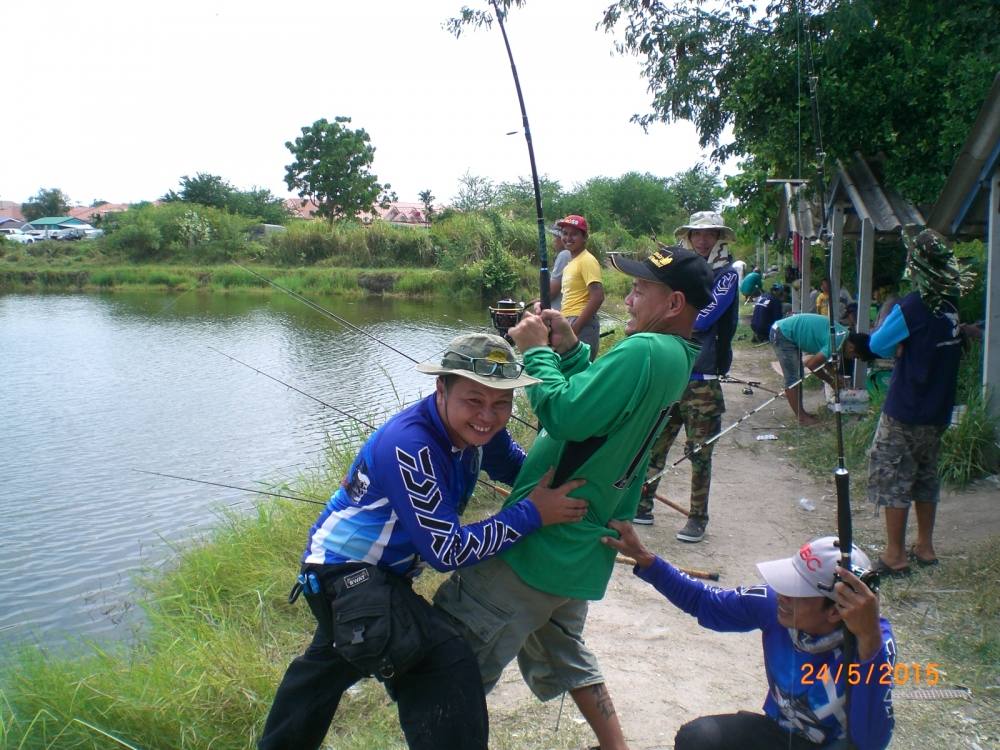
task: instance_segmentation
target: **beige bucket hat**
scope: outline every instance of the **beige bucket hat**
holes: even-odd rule
[[[688,223],[675,229],[675,237],[680,240],[686,239],[689,231],[697,229],[713,229],[720,231],[720,241],[724,243],[729,242],[735,242],[736,238],[734,231],[726,226],[720,214],[713,211],[700,211],[692,214]]]
[[[432,375],[457,375],[489,387],[506,390],[535,384],[541,381],[523,373],[523,365],[517,361],[513,348],[504,338],[493,334],[474,333],[460,335],[451,341],[439,364],[421,363],[414,368],[419,372]]]

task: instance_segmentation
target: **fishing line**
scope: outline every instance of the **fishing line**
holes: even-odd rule
[[[419,364],[419,361],[359,327],[349,321],[292,290],[282,286],[262,275],[234,261],[232,263],[242,270],[263,281],[274,288],[286,293],[321,314],[341,324],[350,330],[365,336],[391,350],[415,364]],[[537,432],[537,427],[524,420],[516,415],[512,414],[510,418]],[[314,398],[295,388],[289,387],[309,397]],[[346,415],[343,411],[331,406],[335,410]],[[273,379],[277,379],[267,375]]]

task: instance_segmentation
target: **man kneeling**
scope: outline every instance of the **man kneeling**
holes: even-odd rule
[[[605,537],[603,542],[637,561],[633,572],[706,628],[722,632],[761,630],[769,692],[764,704],[764,714],[744,712],[701,717],[682,726],[675,737],[674,750],[797,750],[847,747],[846,734],[857,750],[881,750],[888,746],[894,724],[891,700],[891,687],[896,650],[889,622],[879,616],[878,596],[852,572],[839,567],[840,550],[835,537],[829,536],[808,541],[793,557],[761,563],[757,566],[766,584],[723,590],[692,579],[646,549],[629,523],[612,521],[607,525],[619,533],[621,538]],[[844,666],[842,623],[857,639],[857,659]],[[872,568],[868,557],[855,546],[851,554],[852,568],[861,575]],[[845,699],[845,687],[850,681],[850,702]]]

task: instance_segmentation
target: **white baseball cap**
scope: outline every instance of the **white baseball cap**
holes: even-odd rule
[[[837,537],[827,536],[814,539],[802,546],[796,555],[788,558],[758,563],[757,568],[767,584],[778,593],[790,597],[801,597],[822,596],[833,599],[833,588],[836,581],[835,567],[841,563],[841,551]],[[871,570],[871,562],[866,554],[854,544],[851,555],[851,569]]]

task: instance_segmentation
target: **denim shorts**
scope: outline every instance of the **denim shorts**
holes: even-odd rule
[[[803,372],[801,353],[797,345],[785,337],[776,325],[770,329],[769,339],[775,352],[784,377],[784,384],[786,389],[802,378]]]

